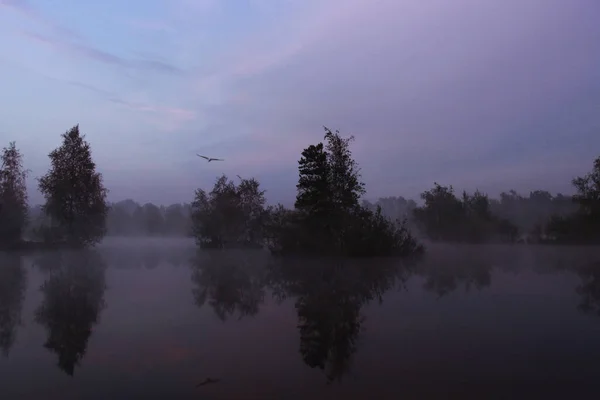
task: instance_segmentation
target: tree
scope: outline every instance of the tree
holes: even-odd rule
[[[144,214],[145,220],[145,224],[144,229],[146,233],[152,236],[159,236],[165,233],[165,221],[163,216],[159,207],[151,203],[146,203],[142,208]]]
[[[583,177],[578,177],[572,180],[572,185],[576,187],[577,193],[573,198],[574,202],[580,206],[580,211],[585,214],[597,216],[600,214],[600,156],[594,162],[592,171]]]
[[[303,253],[339,255],[351,257],[406,255],[422,249],[410,234],[404,224],[391,221],[383,216],[380,211],[374,212],[358,203],[365,192],[364,184],[360,181],[360,171],[349,147],[354,137],[343,138],[338,131],[333,132],[325,127],[325,142],[310,146],[303,150],[299,164],[299,177],[294,211],[289,211],[280,206],[276,208],[271,208],[267,231],[269,246],[274,253]]]
[[[96,172],[96,166],[92,159],[90,145],[80,133],[78,124],[62,135],[63,142],[61,146],[50,153],[51,169],[47,174],[39,179],[39,190],[44,196],[46,201],[43,207],[44,211],[51,219],[51,224],[50,228],[53,236],[72,245],[93,245],[102,239],[106,231],[106,219],[108,208],[106,201],[107,191],[103,185],[101,173]]]
[[[217,179],[211,192],[207,193],[201,189],[197,189],[192,208],[192,218],[193,234],[198,244],[202,247],[218,248],[243,246],[258,247],[263,245],[263,231],[265,212],[264,205],[266,201],[264,195],[265,191],[261,190],[258,182],[254,179],[243,179],[239,185],[228,179],[225,174]]]
[[[22,155],[16,147],[15,142],[11,142],[8,147],[5,147],[0,158],[2,162],[0,173],[0,245],[14,245],[22,240],[22,236],[28,221],[28,212],[26,183],[27,171],[23,170]]]
[[[442,186],[434,182],[434,188],[428,191],[422,192],[421,197],[425,203],[423,207],[419,207],[414,210],[414,216],[421,229],[429,238],[435,241],[440,240],[452,240],[456,235],[456,227],[460,224],[462,209],[461,201],[455,197],[453,186]]]
[[[323,142],[316,145],[312,145],[303,150],[299,163],[299,180],[297,186],[297,193],[295,207],[297,210],[302,211],[309,215],[318,216],[326,215],[332,211],[332,196],[330,184],[330,166],[328,160],[329,155],[324,149]]]
[[[421,194],[421,198],[425,201],[424,206],[414,209],[413,214],[418,226],[428,238],[434,241],[465,242],[475,243],[490,240],[511,241],[515,240],[517,228],[507,220],[492,215],[490,202],[487,195],[477,191],[472,195],[464,191],[461,199],[455,196],[452,186],[445,187],[434,182],[434,188]]]
[[[349,147],[354,137],[343,138],[337,130],[333,132],[324,126],[326,144],[320,143],[310,146],[303,151],[299,164],[299,179],[297,187],[298,191],[295,206],[297,210],[304,214],[304,226],[309,232],[307,238],[311,238],[313,250],[321,252],[326,248],[341,250],[345,246],[344,239],[349,223],[348,219],[350,214],[359,207],[359,199],[365,192],[364,185],[360,180],[359,169]]]
[[[330,183],[332,188],[332,192],[335,208],[348,211],[358,206],[360,197],[365,194],[364,184],[360,179],[360,170],[356,161],[352,158],[352,154],[349,147],[350,143],[354,141],[354,135],[347,138],[342,138],[337,130],[334,132],[325,127],[326,132],[325,137],[327,141],[326,149],[329,153]]]
[[[578,193],[572,197],[573,201],[577,206],[577,210],[571,214],[566,216],[555,215],[550,218],[546,228],[547,232],[556,240],[563,242],[584,243],[597,243],[600,238],[600,156],[594,162],[592,171],[584,176],[573,179],[572,183]]]

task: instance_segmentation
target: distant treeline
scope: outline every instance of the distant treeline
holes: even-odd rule
[[[22,165],[22,156],[13,142],[3,151],[0,175],[0,245],[7,248],[40,243],[48,245],[88,246],[100,242],[105,235],[124,236],[193,236],[200,248],[267,248],[278,254],[358,256],[404,256],[421,253],[423,249],[416,236],[434,241],[479,243],[488,242],[600,243],[600,157],[595,160],[592,172],[572,180],[577,194],[571,197],[537,190],[524,197],[511,190],[495,200],[480,192],[456,194],[453,188],[435,183],[433,188],[422,193],[423,206],[401,197],[381,198],[375,204],[361,200],[366,193],[359,168],[349,149],[354,137],[345,138],[325,127],[324,141],[305,148],[298,163],[297,195],[294,207],[267,206],[265,192],[255,178],[233,181],[224,175],[218,178],[210,192],[198,188],[191,203],[160,206],[149,203],[141,205],[129,200],[111,204],[106,201],[107,191],[92,159],[90,147],[76,126],[62,135],[63,144],[50,153],[51,169],[39,181],[38,187],[46,201],[40,208],[28,208],[25,182],[27,174]]]
[[[106,235],[111,236],[169,236],[192,237],[191,205],[187,203],[181,204],[172,204],[166,207],[162,205],[157,206],[151,203],[141,204],[129,199],[113,203],[108,203],[109,207],[106,219]],[[45,217],[41,205],[29,209],[30,222],[29,228],[32,233],[44,223]]]
[[[364,207],[374,210],[379,206],[385,216],[394,220],[406,220],[410,227],[424,237],[436,241],[459,241],[470,242],[493,241],[526,241],[530,242],[550,240],[554,231],[549,224],[554,218],[565,218],[578,212],[577,202],[573,197],[561,194],[553,195],[546,191],[538,190],[530,192],[528,196],[522,196],[513,190],[501,193],[499,199],[491,198],[477,191],[471,195],[464,191],[460,197],[456,195],[452,187],[435,184],[431,190],[422,193],[421,197],[425,203],[423,207],[418,207],[415,201],[401,196],[380,198],[375,202],[363,201]]]

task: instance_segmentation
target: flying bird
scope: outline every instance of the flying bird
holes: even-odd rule
[[[239,175],[235,175],[241,180],[243,180],[243,178]]]
[[[208,157],[201,155],[197,154],[198,157],[206,159],[208,162],[215,161],[225,161],[222,159],[220,159]]]
[[[204,381],[196,385],[196,387],[198,387],[203,386],[207,384],[216,383],[220,381],[220,379],[218,379],[206,378]]]

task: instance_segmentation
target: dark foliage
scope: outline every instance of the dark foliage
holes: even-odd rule
[[[0,178],[0,247],[11,247],[20,242],[26,228],[28,220],[28,210],[26,185],[27,171],[23,169],[22,155],[16,147],[15,142],[11,142],[8,147],[4,148],[1,155]]]
[[[578,193],[573,196],[573,201],[577,208],[574,212],[566,216],[554,215],[550,220],[546,228],[551,241],[563,243],[586,243],[595,244],[600,243],[600,156],[594,162],[592,171],[584,176],[573,179],[572,183]]]
[[[420,195],[424,201],[424,206],[415,208],[413,212],[415,222],[424,235],[433,241],[480,243],[490,241],[498,241],[511,242],[517,239],[518,228],[508,221],[492,215],[488,196],[477,191],[471,195],[463,191],[462,199],[455,196],[452,186],[442,186],[436,183],[433,189],[424,192]]]
[[[326,146],[322,143],[310,146],[303,151],[299,164],[299,180],[297,186],[297,195],[294,210],[286,210],[281,206],[270,209],[268,225],[268,245],[273,252],[287,254],[306,254],[358,256],[378,256],[407,255],[422,249],[411,235],[405,224],[393,222],[382,215],[381,210],[373,211],[359,204],[360,197],[365,193],[364,185],[361,181],[359,168],[349,148],[354,137],[342,138],[338,131],[333,132],[325,127],[325,136]]]
[[[45,230],[45,239],[54,241],[63,242],[76,246],[94,245],[102,239],[106,232],[106,217],[108,210],[108,206],[106,202],[107,190],[103,187],[102,176],[97,171],[92,159],[90,145],[80,133],[77,125],[62,135],[63,141],[62,145],[50,153],[51,169],[47,174],[39,179],[39,190],[44,196],[46,201],[42,209],[49,219],[49,223]]]
[[[205,248],[211,248],[262,247],[264,241],[263,236],[263,227],[266,219],[264,190],[260,190],[260,184],[254,179],[242,179],[238,186],[224,175],[217,179],[212,191],[208,193],[201,189],[197,190],[192,206],[192,232],[199,246]]]

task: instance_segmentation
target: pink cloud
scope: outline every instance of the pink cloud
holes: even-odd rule
[[[26,0],[0,0],[0,7],[4,7],[12,10],[26,16],[28,18],[48,27],[57,33],[74,38],[80,37],[77,33],[67,28],[56,23],[39,12]]]
[[[123,106],[132,110],[138,111],[149,115],[153,123],[161,127],[167,132],[171,132],[175,131],[185,124],[196,119],[197,113],[191,110],[185,108],[147,104],[132,102],[116,98],[113,98],[109,101]]]

